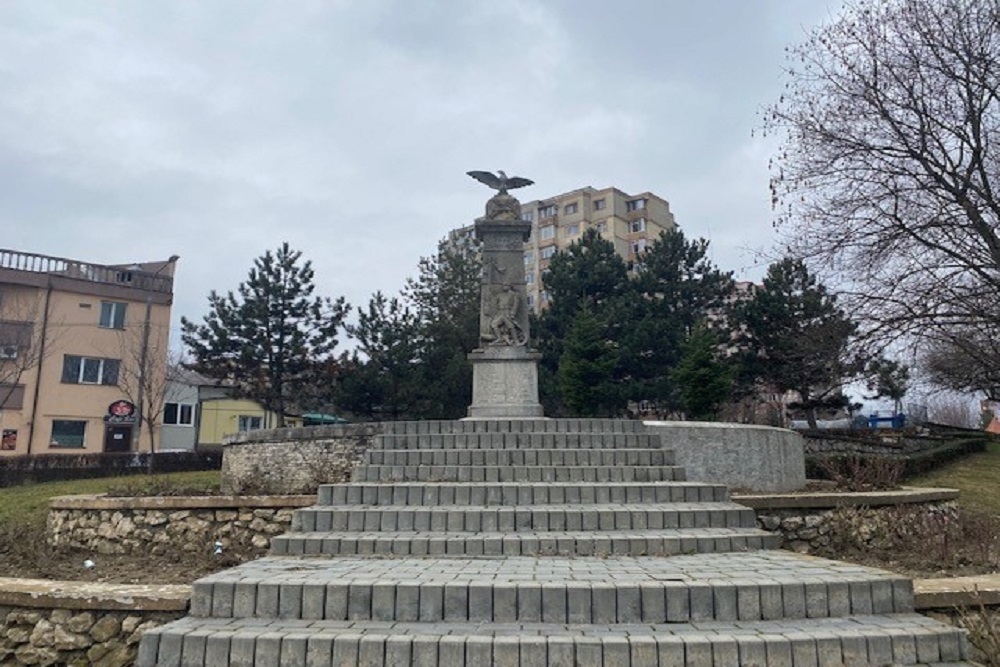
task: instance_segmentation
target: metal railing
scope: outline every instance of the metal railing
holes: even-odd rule
[[[172,292],[172,277],[144,270],[136,265],[117,266],[95,264],[69,259],[5,249],[0,249],[0,269],[6,269],[55,275],[75,279],[107,284],[111,284],[143,290],[168,294]]]

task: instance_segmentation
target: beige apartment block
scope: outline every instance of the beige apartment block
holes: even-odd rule
[[[548,298],[544,286],[544,274],[554,253],[578,240],[584,231],[593,228],[614,245],[616,252],[632,267],[637,259],[661,233],[677,228],[667,200],[649,192],[631,195],[613,187],[598,189],[589,186],[552,197],[522,203],[522,218],[532,223],[531,236],[524,246],[525,272],[529,305],[535,313],[545,308]],[[472,235],[471,225],[452,232],[453,241]]]
[[[145,404],[149,415],[157,415],[156,403],[163,401],[175,257],[165,261],[122,265],[103,265],[0,248],[0,455],[7,455],[149,451],[151,442],[146,428],[140,429],[141,409]]]

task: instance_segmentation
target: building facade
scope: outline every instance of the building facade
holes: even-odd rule
[[[0,455],[149,451],[151,444],[150,429],[142,426],[143,407],[151,418],[154,439],[158,431],[165,388],[169,326],[176,256],[162,262],[105,265],[11,250],[0,251]]]
[[[161,433],[158,445],[159,450],[192,451],[220,449],[225,436],[234,433],[276,427],[280,420],[275,412],[266,409],[256,400],[235,397],[233,386],[223,381],[208,378],[176,364],[168,367],[168,380],[163,409]],[[286,415],[286,425],[292,428],[303,425],[303,417]]]
[[[598,189],[589,186],[548,198],[524,202],[521,207],[523,219],[532,223],[531,236],[524,246],[524,256],[528,303],[535,313],[546,307],[547,295],[544,286],[544,274],[554,253],[578,240],[583,232],[595,228],[601,236],[613,244],[617,253],[631,265],[661,233],[677,228],[667,200],[649,192],[631,195],[613,187]],[[453,239],[472,234],[472,225],[452,232]]]

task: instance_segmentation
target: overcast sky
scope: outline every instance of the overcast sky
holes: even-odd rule
[[[199,320],[207,311],[207,292],[235,289],[256,257],[286,240],[313,262],[320,292],[362,305],[376,289],[395,294],[445,233],[480,216],[490,191],[464,174],[470,169],[503,170],[537,181],[517,194],[524,200],[543,198],[588,185],[653,192],[667,199],[685,234],[710,238],[716,263],[742,279],[759,279],[764,272],[748,249],[772,242],[767,163],[775,146],[752,134],[762,108],[780,94],[784,47],[830,17],[837,0],[503,0],[382,0],[155,2],[4,0],[0,10],[0,247],[104,263],[160,260],[178,254],[174,324],[183,315]]]

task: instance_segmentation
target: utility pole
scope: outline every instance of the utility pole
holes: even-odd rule
[[[137,427],[133,437],[133,449],[137,452],[143,426],[147,412],[144,405],[146,391],[147,375],[148,351],[151,324],[152,290],[161,272],[169,266],[172,267],[179,258],[179,255],[172,255],[165,264],[151,275],[150,284],[146,286],[146,299],[142,333],[140,346],[140,356],[138,372],[137,403],[135,407],[137,417],[136,421]],[[154,450],[153,429],[149,424],[150,440],[150,448],[147,469],[151,475],[154,468]]]

